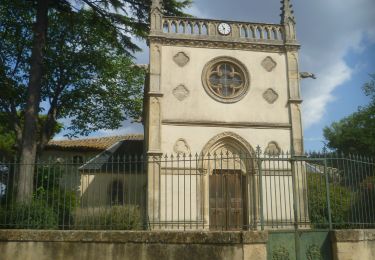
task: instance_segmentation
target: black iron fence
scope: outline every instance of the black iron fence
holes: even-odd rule
[[[204,155],[177,155],[154,157],[130,156],[114,156],[103,154],[87,161],[77,157],[40,160],[34,166],[33,184],[20,184],[17,177],[21,166],[16,160],[0,160],[0,228],[5,229],[73,229],[124,230],[134,229],[193,230],[315,229],[366,228],[375,228],[375,163],[372,158],[350,155],[312,153],[305,156],[293,156],[287,153],[278,155],[251,154],[242,154],[236,155],[228,152],[224,154]],[[18,202],[18,193],[22,191],[22,185],[32,185],[33,193],[27,202]]]

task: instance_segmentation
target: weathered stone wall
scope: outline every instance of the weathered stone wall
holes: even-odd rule
[[[333,255],[335,260],[366,260],[375,259],[375,230],[340,230],[332,232],[332,243]]]
[[[284,150],[290,150],[290,124],[288,106],[288,93],[286,55],[282,53],[267,53],[255,51],[207,48],[196,48],[176,46],[162,46],[160,61],[162,65],[160,76],[160,90],[164,96],[160,98],[161,132],[161,152],[168,154],[175,153],[174,146],[181,137],[191,149],[185,153],[200,153],[207,142],[216,135],[225,132],[232,132],[242,137],[254,148],[259,145],[264,151],[270,141],[276,142]],[[206,64],[216,58],[225,56],[232,58],[243,64],[248,71],[249,89],[240,101],[228,104],[216,100],[207,94],[202,82],[202,75]],[[268,57],[272,62],[272,71],[267,70],[262,64]],[[175,61],[179,54],[186,58],[186,63],[181,64]],[[272,91],[273,98],[271,103],[265,99],[267,91]]]
[[[176,259],[180,260],[187,259],[242,259],[246,260],[255,259],[266,259],[266,245],[269,235],[265,232],[149,232],[103,231],[45,231],[23,230],[18,231],[8,230],[0,230],[0,260],[12,260],[23,259],[30,260],[91,259],[110,259],[149,260]]]
[[[155,260],[214,259],[267,260],[267,252],[268,232],[163,232],[115,231],[50,231],[28,230],[0,230],[0,260],[16,260],[20,259],[31,260],[36,260],[103,259]],[[360,260],[375,259],[375,230],[340,230],[331,232],[333,260]]]

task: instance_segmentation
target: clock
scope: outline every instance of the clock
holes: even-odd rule
[[[225,36],[230,34],[231,32],[231,26],[229,24],[225,23],[220,23],[218,26],[218,31],[220,34]]]

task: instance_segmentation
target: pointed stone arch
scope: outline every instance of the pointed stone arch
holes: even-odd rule
[[[217,161],[219,161],[222,168],[226,168],[227,169],[231,168],[240,169],[244,175],[251,173],[255,173],[256,165],[253,160],[255,157],[255,152],[251,145],[241,136],[233,132],[224,132],[219,134],[218,134],[210,139],[203,148],[200,155],[199,165],[201,168],[204,174],[209,173],[210,175],[210,169],[217,166]],[[225,163],[223,165],[223,159]]]
[[[211,156],[216,147],[220,145],[221,144],[225,143],[234,145],[236,147],[240,148],[240,152],[243,154],[251,155],[251,156],[255,155],[255,151],[249,143],[243,138],[239,135],[235,133],[231,132],[224,132],[215,136],[209,140],[203,148],[201,154],[203,156],[207,156],[210,152]]]
[[[201,165],[204,173],[203,184],[207,192],[205,198],[205,204],[208,208],[204,219],[210,223],[210,229],[215,230],[215,226],[227,230],[236,230],[247,229],[256,223],[254,220],[257,214],[256,204],[257,198],[256,194],[255,165],[254,160],[255,156],[255,152],[251,145],[243,138],[238,134],[231,132],[223,132],[210,139],[203,148],[201,154]],[[236,206],[227,206],[233,201],[237,201]],[[223,208],[220,208],[218,202],[223,202]],[[233,212],[229,209],[232,207],[236,208]]]

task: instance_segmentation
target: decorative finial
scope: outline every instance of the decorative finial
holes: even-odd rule
[[[285,24],[291,20],[294,24],[295,22],[294,12],[292,8],[293,6],[290,2],[292,1],[288,0],[282,0],[281,3],[282,4],[281,11],[282,11],[281,18],[281,24]]]
[[[162,6],[161,1],[162,0],[152,0],[152,3],[151,8],[154,9],[158,8],[161,9],[161,4]]]
[[[158,33],[162,32],[163,27],[162,22],[162,15],[163,17],[162,10],[162,0],[152,0],[151,8],[150,13],[150,33]]]

